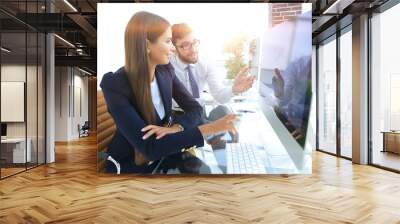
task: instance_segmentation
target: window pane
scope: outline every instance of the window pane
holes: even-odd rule
[[[319,123],[318,121],[319,129],[319,149],[327,152],[336,153],[336,42],[337,41],[333,40],[319,47],[318,61],[319,69],[318,67],[319,91],[318,95],[319,101]]]
[[[352,34],[351,30],[340,37],[340,70],[341,68],[340,76],[340,109],[341,131],[341,155],[351,158],[352,156]]]
[[[398,21],[400,21],[400,3],[392,8],[380,14],[375,15],[372,19],[372,78],[371,82],[372,88],[372,126],[372,163],[398,170],[400,170],[400,107],[399,103],[400,89],[400,64],[398,58],[398,52],[400,52],[400,46],[398,41],[400,38],[400,33],[392,27],[398,27]],[[385,137],[382,132],[388,132]],[[393,133],[390,131],[399,131]]]

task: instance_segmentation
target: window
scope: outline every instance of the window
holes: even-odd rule
[[[340,148],[341,156],[352,158],[352,37],[351,26],[347,28],[350,30],[344,30],[342,35],[340,37],[340,123]]]
[[[320,150],[336,154],[336,91],[336,42],[335,36],[329,39],[333,39],[319,46],[318,51],[318,113],[318,146]]]
[[[1,74],[0,78],[2,95],[0,99],[1,104],[0,111],[9,117],[3,116],[1,119],[2,128],[6,133],[2,134],[3,138],[0,147],[0,178],[4,178],[11,175],[18,173],[45,163],[45,60],[46,56],[45,51],[45,35],[39,31],[1,12],[0,16],[9,22],[1,24],[0,35],[1,55],[0,62]],[[0,6],[18,6],[18,13],[39,13],[43,12],[44,1],[24,2],[1,2]],[[17,101],[12,102],[8,97],[12,94]],[[13,111],[11,107],[19,109]]]
[[[371,56],[372,61],[371,66],[372,70],[371,75],[371,123],[372,153],[371,155],[373,164],[378,165],[397,170],[400,170],[400,134],[392,131],[400,131],[400,64],[398,58],[398,52],[400,52],[400,34],[395,28],[400,20],[400,5],[397,5],[379,14],[375,14],[371,20],[372,38],[371,36],[372,43]]]

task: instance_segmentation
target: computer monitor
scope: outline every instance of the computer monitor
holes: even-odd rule
[[[295,140],[303,147],[305,146],[306,135],[311,104],[311,95],[312,91],[311,82],[311,56],[312,52],[311,21],[311,11],[298,15],[292,20],[286,21],[267,30],[261,38],[258,49],[259,58],[259,93],[261,97],[265,99],[264,102],[273,109],[279,119]]]
[[[6,137],[7,135],[7,124],[5,123],[1,123],[1,137]]]

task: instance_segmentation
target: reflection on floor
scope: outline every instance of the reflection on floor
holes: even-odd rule
[[[375,151],[373,155],[373,164],[375,164],[393,169],[400,170],[400,155],[395,153],[387,152]]]
[[[345,157],[352,158],[352,149],[350,148],[344,147],[342,148],[341,149],[341,155]]]
[[[25,167],[21,168],[17,167],[19,168],[1,168],[1,177],[3,178],[11,175],[25,170]]]
[[[19,165],[12,164],[4,165],[7,167],[2,167],[1,170],[1,178],[4,178],[11,175],[18,173],[37,166],[37,164],[35,163],[28,163],[25,168],[25,164],[17,164]]]

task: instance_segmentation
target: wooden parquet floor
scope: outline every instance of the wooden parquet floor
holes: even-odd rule
[[[39,167],[24,173],[0,181],[0,223],[212,223],[374,223],[400,223],[400,175],[368,166],[353,165],[351,162],[318,152],[313,154],[313,175],[308,175],[218,176],[187,176],[183,177],[173,176],[116,176],[96,173],[96,142],[94,136],[66,144],[56,144],[56,163]]]

